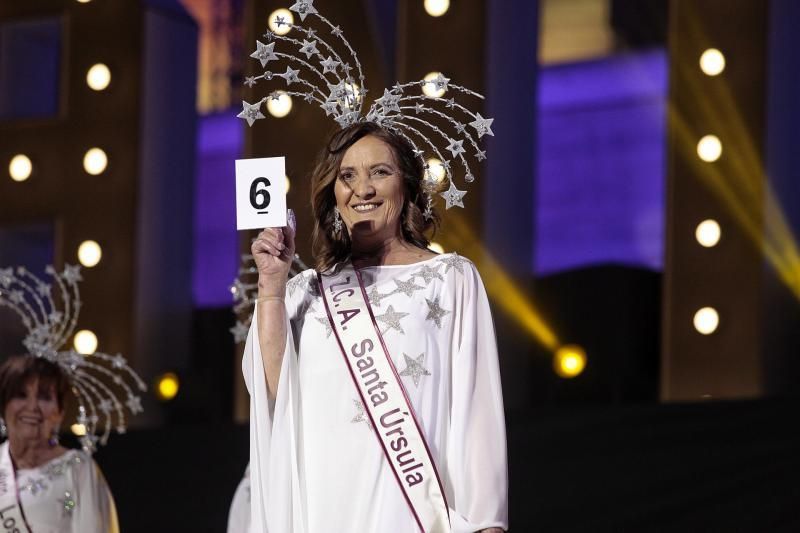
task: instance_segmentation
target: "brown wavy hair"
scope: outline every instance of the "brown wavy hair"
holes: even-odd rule
[[[325,272],[338,263],[349,259],[351,254],[351,242],[346,230],[337,235],[334,231],[335,208],[336,204],[334,189],[342,160],[346,151],[361,138],[371,135],[383,141],[391,148],[403,180],[404,204],[401,214],[400,228],[404,241],[425,250],[439,225],[439,218],[435,212],[429,221],[422,215],[427,205],[428,193],[423,190],[422,181],[424,168],[409,142],[401,136],[373,122],[359,122],[334,133],[319,155],[311,179],[311,203],[314,222],[312,248],[318,271]]]
[[[46,389],[52,386],[55,392],[59,408],[63,411],[69,386],[67,378],[64,373],[58,365],[42,358],[25,355],[14,355],[7,358],[0,366],[0,416],[4,416],[6,407],[11,400],[18,395],[23,394],[26,386],[32,380],[38,377],[38,387]]]

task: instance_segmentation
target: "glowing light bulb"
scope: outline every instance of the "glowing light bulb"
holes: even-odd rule
[[[719,325],[719,320],[720,320],[718,312],[712,307],[704,307],[697,311],[694,316],[693,321],[695,329],[700,333],[704,335],[709,335],[715,332]]]
[[[86,78],[87,85],[92,89],[96,91],[101,91],[105,89],[109,86],[111,79],[111,73],[109,69],[105,64],[97,63],[90,68],[87,73]]]
[[[89,330],[80,330],[74,335],[73,346],[77,352],[84,355],[91,355],[97,350],[98,340],[95,334]]]
[[[159,399],[166,401],[172,400],[178,394],[180,386],[179,377],[174,373],[168,372],[159,376],[157,383],[157,388],[156,388]]]
[[[695,233],[696,240],[701,245],[709,248],[715,246],[719,241],[721,237],[721,228],[717,221],[711,219],[707,219],[698,224]]]
[[[293,14],[287,8],[278,8],[269,15],[268,22],[268,26],[272,32],[278,35],[286,35],[291,30],[291,26],[294,22]]]
[[[83,165],[86,172],[91,175],[100,175],[107,169],[108,159],[106,153],[101,149],[96,147],[88,150],[83,159]]]
[[[427,162],[428,167],[426,172],[430,178],[430,181],[440,184],[444,179],[446,175],[446,171],[444,165],[439,159],[435,158],[429,158]]]
[[[425,83],[422,87],[422,92],[427,96],[434,98],[439,98],[447,91],[443,88],[437,88],[434,83]],[[430,72],[423,77],[425,82],[430,82],[438,78],[442,74],[439,72]]]
[[[77,254],[80,264],[86,267],[94,267],[99,263],[102,257],[102,250],[100,246],[96,241],[90,240],[86,240],[79,245]]]
[[[584,349],[576,345],[565,345],[558,349],[555,354],[553,361],[554,369],[557,375],[563,378],[573,378],[581,374],[585,368],[587,361],[586,353]]]
[[[719,49],[711,48],[706,50],[702,53],[699,61],[701,70],[708,76],[716,76],[724,71],[726,64],[725,57]]]
[[[12,180],[19,182],[27,180],[32,173],[32,163],[29,157],[23,154],[18,154],[12,158],[9,164],[9,173]]]
[[[288,115],[292,108],[292,100],[290,96],[283,91],[276,91],[274,97],[270,95],[267,99],[267,111],[273,116],[277,118],[281,118]]]
[[[437,17],[441,16],[447,12],[450,6],[450,0],[424,0],[424,6],[425,10],[430,16]]]
[[[722,151],[722,145],[720,139],[714,135],[707,135],[700,139],[697,145],[697,153],[701,160],[711,163],[716,161],[721,157]]]

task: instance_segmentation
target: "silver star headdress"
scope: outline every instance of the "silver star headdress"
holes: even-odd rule
[[[270,81],[277,77],[283,78],[288,88],[295,83],[302,90],[286,90],[285,94],[302,98],[307,102],[315,102],[343,128],[360,121],[374,122],[392,131],[408,141],[425,169],[424,188],[427,194],[426,218],[432,218],[433,194],[439,190],[439,183],[426,161],[424,148],[433,153],[442,164],[449,188],[438,194],[446,200],[446,209],[456,206],[464,207],[462,199],[468,193],[455,187],[451,165],[456,158],[464,170],[464,179],[468,184],[475,180],[465,153],[470,148],[476,161],[483,161],[487,156],[479,147],[476,140],[486,135],[494,135],[491,129],[493,119],[484,117],[450,98],[410,93],[414,89],[430,84],[436,91],[453,91],[482,99],[482,95],[454,83],[441,74],[431,80],[421,80],[395,85],[374,102],[366,114],[362,114],[363,99],[366,93],[365,80],[359,60],[340,28],[318,13],[311,0],[298,0],[290,7],[304,23],[307,16],[317,17],[346,49],[355,66],[356,82],[351,64],[343,60],[330,43],[318,35],[316,30],[287,22],[280,16],[274,21],[278,27],[285,25],[302,33],[302,40],[269,31],[262,36],[267,44],[258,39],[256,50],[251,54],[265,69],[272,60],[286,60],[288,65],[283,73],[266,70],[260,75],[246,77],[244,84],[251,88],[261,80]],[[274,91],[254,104],[243,101],[243,110],[237,115],[251,126],[258,120],[265,118],[260,108],[267,100],[280,98],[281,91]],[[295,46],[291,53],[275,51],[275,45],[279,41]],[[432,123],[432,119],[446,125],[447,131]],[[451,160],[444,156],[449,151]]]
[[[19,315],[28,333],[22,343],[30,356],[40,357],[58,365],[65,374],[78,404],[76,422],[84,426],[85,434],[79,437],[82,447],[90,454],[98,443],[105,444],[113,428],[120,434],[126,431],[126,409],[133,415],[142,412],[141,398],[135,391],[146,392],[146,385],[130,367],[122,355],[111,355],[100,352],[84,355],[72,350],[60,350],[72,335],[76,327],[81,306],[78,282],[82,280],[79,266],[66,265],[64,271],[58,274],[51,265],[44,270],[56,284],[49,284],[23,267],[0,269],[0,306],[7,306]],[[54,301],[54,288],[60,296],[61,310]]]

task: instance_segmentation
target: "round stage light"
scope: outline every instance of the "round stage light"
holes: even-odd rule
[[[444,179],[446,175],[446,171],[444,165],[439,159],[435,158],[428,158],[427,163],[428,167],[426,171],[426,175],[431,177],[430,181],[440,184]]]
[[[712,307],[704,307],[697,311],[694,316],[693,321],[695,329],[700,333],[704,335],[709,335],[713,333],[717,330],[719,323],[719,313]]]
[[[554,369],[557,375],[563,378],[573,378],[582,373],[586,365],[587,359],[585,350],[579,346],[575,345],[565,345],[558,349],[555,354],[553,361]]]
[[[434,84],[430,83],[426,83],[422,85],[422,92],[427,96],[434,98],[439,98],[447,91],[443,88],[439,89]],[[423,77],[424,81],[429,82],[434,80],[442,74],[439,72],[430,72]]]
[[[278,8],[269,15],[268,21],[268,25],[271,31],[278,35],[286,35],[291,30],[291,26],[294,22],[293,14],[287,8]],[[279,17],[281,22],[279,25]]]
[[[85,170],[88,174],[96,176],[101,174],[107,169],[108,159],[106,154],[102,149],[94,147],[88,150],[85,154],[83,160],[83,165]]]
[[[450,0],[424,0],[424,6],[425,10],[429,15],[434,17],[438,17],[446,13],[450,6]]]
[[[445,253],[444,249],[442,245],[436,242],[431,242],[428,247],[430,250],[438,254],[443,254]]]
[[[73,342],[74,349],[79,353],[85,355],[91,355],[97,350],[98,344],[98,340],[95,334],[89,330],[80,330],[75,334]]]
[[[85,436],[87,431],[86,432],[86,427],[82,424],[77,423],[73,423],[70,428],[73,435],[80,437]]]
[[[697,153],[701,160],[711,163],[717,161],[720,157],[722,153],[722,145],[720,139],[714,135],[707,135],[700,139],[697,145]]]
[[[97,63],[90,68],[87,73],[86,78],[87,85],[92,89],[96,91],[101,91],[105,89],[109,86],[111,79],[111,74],[109,69],[104,63]]]
[[[78,3],[82,3],[85,4],[91,2],[91,0],[77,0]]]
[[[292,108],[292,100],[290,96],[283,91],[275,91],[274,96],[270,95],[267,99],[267,111],[273,116],[277,118],[281,118],[288,115]]]
[[[285,176],[285,189],[286,193],[288,193],[290,189],[291,185],[291,181],[289,177],[287,176]]]
[[[698,224],[695,233],[696,239],[700,245],[709,248],[715,246],[719,241],[721,237],[721,228],[717,221],[711,219],[707,219]]]
[[[9,174],[12,180],[19,182],[27,180],[32,173],[32,163],[29,157],[23,154],[16,154],[11,160],[9,164]]]
[[[711,48],[706,50],[702,53],[699,61],[701,70],[708,76],[717,76],[725,70],[726,62],[725,57],[719,49]]]
[[[175,373],[167,372],[158,377],[156,390],[158,398],[163,401],[168,401],[173,399],[178,394],[180,386],[179,379]]]
[[[102,250],[100,246],[96,241],[90,240],[86,240],[79,245],[77,254],[79,261],[83,266],[91,268],[97,265],[100,261],[102,257]]]

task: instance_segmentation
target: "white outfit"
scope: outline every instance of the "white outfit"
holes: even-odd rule
[[[70,450],[62,455],[36,468],[16,470],[16,478],[20,504],[32,533],[115,533],[119,531],[116,509],[112,495],[100,470],[89,454],[78,450]],[[8,441],[0,446],[0,454],[7,454]]]
[[[229,511],[227,533],[247,533],[249,529],[250,519],[250,491],[250,470],[248,465],[244,475],[235,492]]]
[[[309,269],[292,279],[287,286],[288,333],[276,400],[268,399],[255,315],[244,351],[243,372],[250,395],[251,527],[252,533],[385,532],[413,532],[419,530],[367,418],[332,331],[317,286],[316,274]],[[487,296],[474,264],[455,254],[446,254],[412,265],[369,267],[360,270],[375,318],[418,419],[443,483],[453,532],[464,533],[491,527],[507,528],[507,482],[505,424],[495,336]]]

